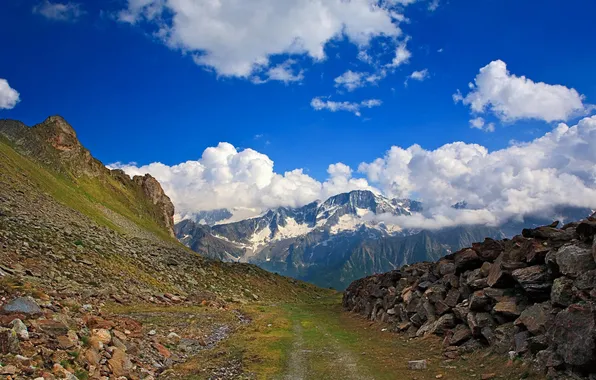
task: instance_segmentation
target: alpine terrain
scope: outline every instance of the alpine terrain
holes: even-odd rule
[[[118,170],[109,170],[81,145],[73,128],[62,117],[54,116],[31,128],[14,120],[0,120],[0,375],[7,379],[276,379],[309,379],[332,378],[363,379],[438,378],[465,379],[471,374],[489,378],[496,370],[506,378],[539,378],[520,363],[505,368],[506,357],[487,352],[483,347],[465,357],[444,360],[441,341],[435,337],[413,342],[387,331],[383,324],[372,324],[342,311],[339,293],[265,271],[252,264],[219,261],[195,253],[173,238],[174,206],[156,179],[148,175],[131,177]],[[258,218],[212,227],[187,221],[177,227],[203,239],[194,239],[208,255],[226,258],[260,258],[278,267],[293,256],[317,266],[321,258],[306,254],[303,247],[333,245],[335,254],[341,252],[341,246],[352,247],[351,258],[329,257],[321,262],[356,265],[359,257],[373,258],[378,250],[384,254],[373,269],[421,258],[424,246],[439,238],[455,246],[466,242],[438,234],[392,229],[367,217],[383,212],[400,213],[414,212],[421,205],[410,201],[390,201],[367,192],[353,192],[299,209],[278,209]],[[426,359],[425,370],[409,362]],[[440,256],[448,251],[448,246],[436,246]],[[471,240],[476,238],[461,231],[459,235]],[[283,248],[294,245],[289,255]],[[351,277],[363,270],[353,269]]]
[[[219,223],[203,224],[205,215],[214,216],[222,214],[220,210],[202,215],[198,222],[188,218],[175,225],[176,235],[184,244],[199,253],[226,261],[236,261],[253,263],[267,270],[314,283],[320,286],[344,289],[355,279],[368,275],[396,269],[403,265],[424,261],[432,261],[488,237],[498,239],[511,235],[525,226],[535,226],[545,222],[544,218],[527,219],[525,223],[510,223],[499,228],[473,225],[433,230],[405,229],[391,221],[391,217],[420,213],[423,209],[423,204],[409,199],[389,199],[369,191],[360,190],[336,195],[323,202],[315,202],[299,208],[279,208],[271,210],[260,216],[232,223]],[[576,216],[580,218],[589,215],[590,210],[563,210],[559,214]],[[466,207],[464,202],[453,207]]]

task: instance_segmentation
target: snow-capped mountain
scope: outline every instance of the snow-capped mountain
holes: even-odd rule
[[[420,202],[404,199],[390,199],[368,191],[354,191],[334,196],[322,202],[314,202],[298,208],[282,207],[268,211],[262,215],[231,223],[224,223],[207,226],[188,219],[176,224],[176,236],[188,247],[207,256],[227,261],[240,261],[254,263],[268,270],[315,283],[322,286],[330,286],[341,289],[357,278],[379,272],[385,272],[413,262],[433,260],[488,237],[500,239],[508,236],[508,224],[498,228],[482,226],[462,226],[434,231],[410,230],[382,222],[379,215],[411,215],[422,211],[423,206]],[[544,218],[528,218],[521,227],[549,224],[553,219]],[[453,207],[466,208],[465,202],[461,202]],[[576,210],[573,212],[586,214],[589,210]],[[515,232],[520,230],[519,222],[515,222]],[[559,214],[569,214],[572,210],[565,210]]]
[[[217,237],[236,243],[243,248],[247,248],[247,254],[254,255],[270,242],[283,240],[303,236],[314,231],[325,231],[332,235],[344,232],[357,232],[363,227],[379,231],[383,235],[398,235],[404,233],[399,226],[389,225],[375,220],[375,216],[383,214],[408,215],[422,210],[422,206],[419,202],[407,200],[390,199],[373,193],[369,191],[353,191],[334,196],[323,202],[314,202],[299,208],[290,208],[282,207],[269,211],[263,215],[234,223],[214,225],[212,229],[213,234]]]

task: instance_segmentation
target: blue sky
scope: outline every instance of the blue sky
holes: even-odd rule
[[[375,3],[384,14],[401,15],[385,24],[358,19],[358,12],[346,15],[339,1],[336,21],[349,28],[376,29],[365,43],[342,31],[323,41],[324,57],[313,57],[313,47],[294,49],[275,40],[288,32],[283,24],[260,25],[256,32],[244,24],[245,41],[237,45],[233,35],[219,41],[225,30],[196,31],[191,18],[185,31],[175,30],[176,17],[185,16],[180,8],[162,4],[157,17],[146,4],[158,7],[156,0],[58,2],[24,0],[0,2],[0,75],[20,96],[17,105],[0,109],[0,117],[18,119],[32,125],[55,113],[64,116],[75,128],[83,144],[104,163],[135,162],[140,166],[158,162],[171,166],[188,160],[199,160],[204,150],[221,142],[231,143],[238,151],[250,147],[274,161],[276,174],[299,168],[320,183],[327,179],[330,164],[340,162],[351,167],[356,177],[367,177],[369,185],[383,188],[365,171],[355,173],[360,163],[382,158],[393,145],[405,148],[417,143],[429,152],[454,141],[479,144],[492,151],[509,147],[511,141],[530,141],[550,131],[560,121],[571,125],[591,114],[596,97],[596,25],[593,21],[596,3],[588,0],[569,2],[555,1],[469,0],[431,2],[424,0],[351,1]],[[486,109],[475,113],[472,104],[455,103],[453,97],[459,88],[463,97],[475,91],[467,87],[479,74],[480,69],[501,59],[510,76],[525,76],[534,83],[565,86],[554,98],[561,110],[550,114],[531,103],[542,96],[538,92],[526,108],[514,110],[518,101],[509,99],[501,103],[476,87]],[[348,71],[383,77],[373,84],[350,90],[336,86],[335,79]],[[312,105],[315,98],[328,105],[327,101],[358,103],[373,99],[382,105],[361,108],[359,112],[318,110]],[[256,50],[273,51],[265,68],[249,70],[231,69],[241,59],[251,59],[253,42]],[[255,78],[267,79],[267,71],[288,60],[293,81],[272,80],[257,85]],[[287,0],[270,7],[281,14],[286,3],[301,10],[308,1]],[[409,59],[389,67],[401,43],[410,54]],[[470,127],[470,119],[483,118],[483,128],[494,122],[494,133]],[[194,62],[193,56],[211,57],[208,48],[226,50],[212,61]],[[405,79],[415,71],[428,73],[424,80]],[[361,50],[373,57],[372,65],[356,57]],[[233,10],[227,23],[247,11]],[[206,0],[184,0],[177,3],[204,4]],[[322,41],[308,34],[304,44]],[[165,24],[167,36],[156,34]],[[389,36],[392,26],[400,31]],[[581,100],[569,92],[574,88]]]

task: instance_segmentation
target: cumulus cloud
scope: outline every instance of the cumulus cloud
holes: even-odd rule
[[[13,109],[20,100],[20,94],[16,90],[11,87],[6,79],[0,78],[0,109]]]
[[[476,117],[478,118],[471,119],[470,122],[470,127],[473,128],[481,130],[487,132],[493,132],[495,131],[495,127],[494,123],[490,123],[486,124],[485,120],[481,117]]]
[[[261,77],[255,76],[252,81],[259,84],[274,80],[283,82],[287,84],[293,82],[301,82],[304,78],[304,70],[296,69],[292,67],[298,63],[292,59],[288,59],[282,63],[268,69],[264,74],[265,78],[263,80]]]
[[[500,60],[496,60],[481,68],[473,83],[469,83],[470,91],[465,97],[459,90],[453,97],[455,102],[461,101],[464,105],[468,105],[473,113],[481,114],[491,112],[499,119],[505,121],[513,121],[521,119],[536,119],[548,122],[557,121],[565,121],[575,116],[586,114],[590,107],[584,104],[584,96],[579,94],[575,89],[559,85],[552,85],[541,82],[535,82],[524,76],[517,76],[508,72],[506,63]]]
[[[408,63],[412,55],[412,53],[408,50],[407,46],[408,38],[398,45],[395,51],[395,55],[391,63],[387,64],[387,67],[392,68],[396,68],[404,64]]]
[[[368,85],[375,84],[385,76],[385,72],[381,70],[378,74],[371,74],[367,72],[355,72],[351,70],[347,70],[346,72],[339,76],[334,79],[335,87],[342,88],[342,87],[349,91],[352,91],[361,87]]]
[[[325,46],[331,40],[344,37],[353,44],[365,48],[373,38],[382,37],[396,38],[402,34],[398,24],[403,17],[391,2],[378,0],[334,0],[322,1],[290,0],[286,1],[272,0],[239,1],[235,0],[178,0],[174,1],[154,0],[128,0],[127,7],[119,12],[117,18],[123,22],[145,26],[155,33],[169,47],[191,54],[198,65],[213,69],[220,75],[250,78],[256,73],[269,69],[271,57],[284,54],[309,56],[314,62],[326,59]],[[400,1],[402,6],[412,1]]]
[[[426,150],[416,144],[405,149],[394,145],[384,156],[369,163],[362,163],[358,170],[367,176],[368,181],[387,195],[405,198],[414,196],[422,201],[427,208],[426,218],[437,219],[445,217],[455,220],[449,205],[465,200],[473,213],[467,213],[467,218],[475,219],[482,223],[497,224],[515,216],[533,214],[546,214],[553,211],[556,206],[566,206],[596,208],[596,149],[596,116],[583,118],[577,125],[571,126],[561,123],[551,132],[530,142],[517,144],[504,149],[491,152],[481,145],[458,142],[447,144],[434,150]]]
[[[404,83],[405,86],[407,86],[410,79],[418,81],[423,81],[429,77],[429,74],[428,69],[422,69],[424,70],[416,71],[412,72],[406,79]]]
[[[71,2],[63,3],[58,2],[54,3],[48,0],[45,0],[33,7],[33,12],[41,15],[49,19],[59,21],[76,21],[83,15],[86,13],[82,8],[80,4]]]
[[[343,111],[353,112],[357,116],[361,116],[361,108],[371,108],[376,107],[382,105],[382,101],[377,99],[372,99],[366,100],[359,102],[349,102],[347,101],[339,102],[328,100],[324,100],[320,97],[316,97],[311,100],[311,107],[318,111],[326,109],[332,112]]]
[[[156,163],[143,166],[117,163],[109,165],[110,168],[120,168],[130,175],[140,175],[149,173],[158,179],[174,203],[179,217],[184,217],[203,210],[211,210],[220,208],[254,210],[253,215],[267,209],[282,206],[296,207],[343,192],[358,189],[373,189],[364,178],[352,178],[352,168],[342,163],[330,165],[328,170],[329,178],[324,182],[319,182],[308,175],[301,169],[290,170],[282,174],[274,172],[274,163],[268,156],[251,149],[238,150],[229,143],[221,143],[216,147],[206,148],[199,160],[186,162],[172,166]]]
[[[267,156],[252,149],[238,150],[230,144],[224,143],[206,149],[199,160],[169,166],[159,163],[140,166],[133,164],[111,164],[112,168],[121,168],[131,175],[150,173],[158,179],[175,204],[179,218],[201,211],[222,208],[250,210],[252,216],[269,208],[281,206],[296,207],[340,193],[358,189],[367,189],[390,197],[418,199],[424,203],[424,213],[411,216],[380,215],[376,217],[377,221],[396,224],[403,228],[430,229],[474,224],[495,225],[525,215],[551,215],[560,205],[596,209],[596,129],[596,116],[583,118],[577,125],[571,126],[562,123],[545,135],[527,143],[518,143],[507,148],[491,152],[481,145],[456,142],[429,151],[417,145],[406,148],[394,146],[382,157],[359,166],[360,176],[355,176],[352,169],[341,162],[329,165],[327,178],[321,183],[300,169],[279,173],[275,172],[273,161]],[[456,209],[450,206],[462,201],[466,201],[467,209]]]

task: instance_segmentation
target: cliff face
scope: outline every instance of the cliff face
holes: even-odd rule
[[[393,330],[415,337],[433,334],[444,336],[445,358],[452,359],[483,345],[493,346],[494,350],[530,360],[552,378],[566,379],[596,376],[596,214],[585,220],[556,228],[557,224],[524,231],[512,239],[499,240],[487,239],[432,263],[426,262],[403,267],[388,273],[363,278],[353,282],[344,293],[343,304],[344,308],[370,319],[390,324]]]
[[[140,219],[151,219],[170,236],[174,236],[173,225],[174,207],[169,197],[165,194],[158,181],[150,175],[130,177],[120,170],[111,170],[107,168],[88,151],[79,141],[75,131],[67,121],[60,116],[50,116],[43,122],[32,127],[27,126],[21,122],[12,120],[0,120],[0,137],[4,137],[12,147],[22,154],[40,163],[49,169],[68,178],[100,203],[104,203],[113,211],[119,213],[123,212],[140,215]],[[109,202],[102,202],[102,199],[109,199]]]
[[[174,230],[174,206],[170,199],[163,190],[159,182],[155,178],[148,174],[143,175],[145,176],[134,176],[132,179],[133,183],[140,187],[145,195],[157,209],[159,214],[157,217],[160,222],[167,228],[171,236],[175,237]]]

